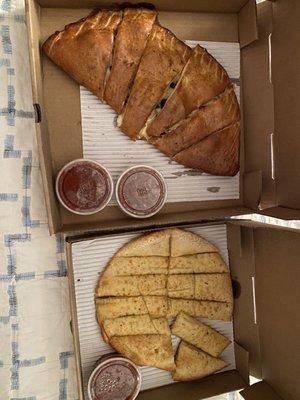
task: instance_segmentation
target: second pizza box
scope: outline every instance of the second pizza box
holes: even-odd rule
[[[197,234],[217,246],[225,262],[229,264],[234,292],[234,305],[233,322],[202,320],[226,336],[233,342],[220,356],[228,363],[227,370],[196,381],[173,383],[170,373],[151,367],[142,367],[142,390],[138,399],[180,399],[195,400],[243,388],[242,395],[245,399],[297,400],[300,394],[298,385],[299,363],[299,349],[298,340],[300,328],[296,315],[300,306],[299,290],[300,276],[298,265],[300,242],[299,232],[246,221],[236,221],[229,223],[192,224],[179,227]],[[109,260],[120,247],[144,231],[128,231],[121,234],[107,233],[96,235],[73,237],[68,239],[67,250],[73,330],[77,365],[77,373],[80,398],[83,399],[89,375],[100,356],[113,351],[102,339],[96,318],[94,292],[101,272]],[[249,386],[249,373],[262,381],[252,386]],[[173,344],[175,349],[178,343],[174,337]]]
[[[190,171],[185,182],[184,177],[187,171],[172,170],[172,192],[169,198],[177,201],[167,203],[160,214],[143,222],[143,227],[166,223],[178,223],[243,214],[255,211],[288,219],[299,218],[299,192],[297,183],[299,179],[298,154],[300,144],[297,134],[299,120],[297,112],[298,101],[294,94],[299,81],[297,26],[297,16],[299,12],[299,3],[295,0],[266,1],[258,6],[258,13],[254,0],[211,1],[205,0],[188,2],[156,0],[154,4],[159,12],[159,21],[173,32],[182,40],[209,43],[208,48],[214,54],[213,43],[219,43],[218,52],[229,43],[238,48],[240,60],[240,78],[232,71],[231,77],[240,88],[240,100],[242,112],[242,127],[239,177],[230,186],[223,180],[194,180]],[[71,213],[58,204],[54,191],[54,180],[60,168],[68,162],[88,154],[97,156],[98,148],[93,146],[86,134],[90,127],[87,122],[92,114],[94,119],[99,110],[83,91],[80,97],[80,88],[44,56],[40,49],[41,44],[54,31],[85,15],[94,8],[110,5],[110,1],[27,0],[27,19],[33,90],[33,101],[36,112],[36,127],[50,231],[96,230],[100,228],[117,228],[124,229],[138,227],[141,223],[126,218],[117,207],[113,205],[96,214],[82,217]],[[115,149],[112,144],[111,150],[105,147],[105,160],[112,165],[125,166],[121,158],[108,156]],[[282,54],[293,63],[282,62]],[[147,148],[138,147],[137,154],[140,158],[140,149],[145,152]],[[193,184],[202,196],[196,197]],[[119,132],[110,132],[114,135],[123,135]],[[221,57],[220,61],[226,64],[225,59]],[[156,157],[151,160],[156,163]]]

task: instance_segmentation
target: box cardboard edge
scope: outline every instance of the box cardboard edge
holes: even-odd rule
[[[66,252],[67,264],[68,276],[69,296],[70,302],[71,322],[71,327],[73,339],[75,354],[76,371],[78,388],[79,400],[84,400],[84,396],[83,383],[81,371],[81,362],[80,349],[77,314],[76,299],[74,283],[74,274],[72,256],[72,244],[67,242],[66,245]]]
[[[262,400],[260,399],[267,400],[284,400],[276,394],[273,390],[265,381],[261,381],[241,391],[240,394],[245,400]]]
[[[48,135],[43,135],[41,131],[47,128],[40,125],[46,123],[41,121],[35,121],[35,127],[37,144],[40,164],[46,208],[49,231],[51,235],[55,233],[60,229],[59,218],[59,213],[52,182],[52,169],[50,157],[46,157],[45,154],[47,154],[43,148],[45,144],[50,148]],[[39,56],[33,52],[39,52],[34,50],[34,45],[33,40],[35,28],[34,27],[34,13],[39,14],[39,8],[35,0],[25,0],[25,12],[27,32],[30,69],[31,82],[33,105],[36,105],[40,111],[41,110],[42,100],[38,88],[38,74],[37,69],[42,67],[35,64],[39,63],[36,60]]]

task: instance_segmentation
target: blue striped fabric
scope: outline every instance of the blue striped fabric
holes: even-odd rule
[[[24,9],[23,0],[0,0],[0,166],[1,170],[0,185],[0,252],[1,256],[0,273],[0,399],[7,400],[74,400],[78,398],[72,336],[70,330],[70,321],[64,239],[63,235],[49,236],[47,224],[35,136],[34,113],[32,105],[30,77]]]

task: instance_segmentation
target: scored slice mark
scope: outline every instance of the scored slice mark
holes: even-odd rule
[[[146,47],[143,53],[135,79],[125,108],[120,118],[120,129],[126,134],[133,139],[137,139],[139,134],[152,111],[157,107],[166,89],[169,85],[182,69],[190,54],[190,48],[182,42],[170,31],[158,25],[154,25],[148,39]]]
[[[157,17],[157,12],[142,8],[125,8],[123,15],[123,19],[118,28],[116,36],[113,54],[112,66],[105,90],[104,100],[120,115],[128,99],[138,67],[150,33],[153,25]]]

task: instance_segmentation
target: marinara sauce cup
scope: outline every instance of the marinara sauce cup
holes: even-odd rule
[[[108,171],[100,164],[92,160],[84,159],[77,159],[65,165],[58,174],[56,180],[56,193],[59,200],[64,207],[75,214],[84,215],[90,215],[98,212],[104,208],[109,202],[113,193],[113,181]]]
[[[123,212],[132,217],[139,218],[145,218],[153,216],[160,211],[165,203],[167,195],[167,188],[163,176],[155,169],[151,167],[143,165],[139,165],[127,169],[119,178],[116,185],[116,198],[119,206]]]
[[[139,368],[132,362],[124,357],[118,356],[115,353],[102,357],[90,376],[87,389],[89,398],[89,400],[134,400],[137,396],[141,387],[141,374]]]

